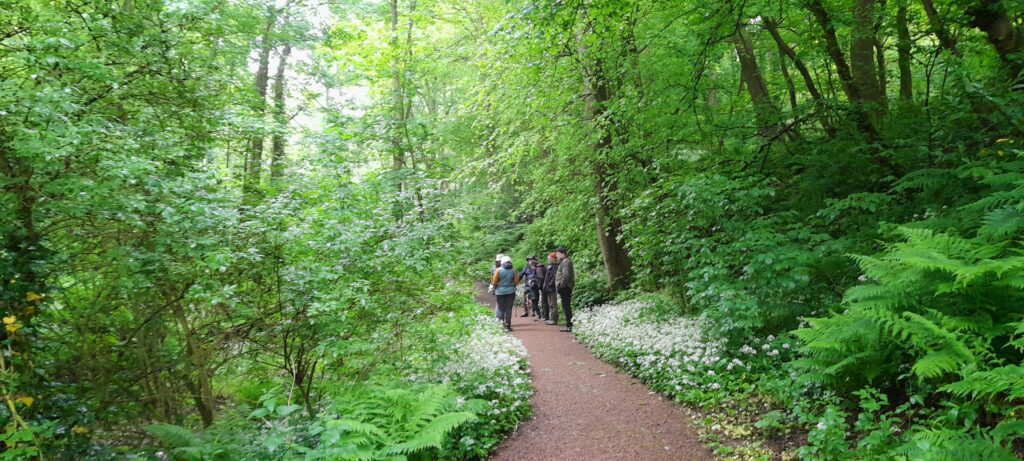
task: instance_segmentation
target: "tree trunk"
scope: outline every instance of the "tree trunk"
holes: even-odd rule
[[[811,75],[808,69],[792,48],[786,44],[778,31],[777,25],[771,18],[764,18],[763,23],[777,45],[781,53],[788,57],[794,64],[801,76],[813,100],[820,102],[823,98],[822,95],[815,84]]]
[[[628,32],[625,38],[626,50],[630,59],[629,62],[632,72],[634,86],[638,96],[641,101],[645,98],[644,83],[642,77],[640,66],[639,55],[640,51],[637,43],[635,34],[636,24],[638,14],[637,7],[634,8],[628,18]]]
[[[272,137],[271,179],[282,178],[285,168],[285,146],[288,123],[286,113],[286,75],[287,62],[291,52],[291,47],[289,43],[285,43],[279,57],[279,60],[275,75],[275,81],[273,89],[274,113],[275,128]]]
[[[391,12],[390,28],[391,32],[390,43],[394,54],[392,65],[393,117],[391,134],[392,156],[392,168],[397,171],[405,167],[406,161],[402,138],[406,114],[404,93],[401,75],[402,67],[398,51],[399,41],[398,21],[399,17],[398,0],[391,0],[390,4]]]
[[[913,82],[911,64],[911,53],[912,41],[909,30],[907,20],[907,0],[901,0],[897,10],[896,25],[898,41],[897,46],[900,87],[900,99],[907,102],[912,102],[913,98]]]
[[[740,63],[741,78],[746,87],[754,108],[759,132],[762,137],[770,138],[778,134],[778,109],[770,97],[767,86],[758,66],[752,43],[743,26],[738,26],[733,38],[736,52]]]
[[[791,110],[795,112],[797,110],[798,104],[797,94],[794,82],[788,70],[786,63],[787,56],[780,50],[779,53],[779,62],[780,70],[786,83]]]
[[[192,329],[186,313],[178,301],[170,303],[172,312],[177,321],[185,340],[186,352],[192,367],[191,371],[186,369],[183,373],[183,380],[191,395],[195,406],[200,415],[204,427],[208,427],[213,423],[215,416],[215,404],[212,389],[212,378],[210,374],[208,363],[208,353],[204,346],[195,338],[195,333]],[[191,379],[194,373],[195,380]]]
[[[629,287],[630,281],[631,263],[622,241],[622,225],[619,219],[611,216],[607,200],[608,192],[607,176],[603,165],[598,165],[595,170],[595,193],[598,198],[598,205],[596,211],[596,226],[598,241],[602,254],[609,286],[614,290],[621,290]]]
[[[866,105],[867,112],[871,114],[871,123],[877,126],[878,120],[884,109],[884,100],[879,84],[874,51],[876,40],[874,32],[874,26],[875,0],[855,0],[853,7],[853,31],[850,49],[850,61],[853,81],[862,100],[861,102]]]
[[[603,156],[612,147],[613,141],[608,129],[595,126],[600,132],[594,146],[597,156],[594,162],[595,186],[595,193],[597,200],[597,207],[595,211],[598,242],[601,250],[609,285],[614,291],[626,288],[630,285],[631,271],[631,264],[621,236],[622,223],[610,210],[610,198],[614,191],[614,185],[608,176]],[[605,115],[606,105],[611,97],[607,80],[604,74],[602,62],[598,59],[590,61],[586,46],[582,40],[583,30],[577,36],[579,57],[582,64],[584,110],[583,119],[593,124]]]
[[[873,34],[874,46],[876,57],[878,86],[881,99],[882,110],[884,111],[887,106],[887,85],[888,81],[886,69],[886,64],[884,42],[881,38],[882,29],[886,12],[886,0],[879,0],[878,14],[875,15],[875,20],[873,28]]]
[[[859,103],[862,99],[856,87],[853,82],[854,80],[849,66],[847,63],[841,48],[829,15],[820,0],[808,0],[807,6],[815,17],[823,33],[827,51],[835,67],[843,90],[850,102]]]
[[[261,44],[255,81],[255,88],[258,97],[255,101],[253,106],[254,116],[258,121],[255,133],[251,135],[248,156],[246,164],[246,176],[244,187],[248,193],[254,193],[259,187],[263,160],[264,140],[263,117],[266,110],[266,100],[269,77],[269,58],[272,48],[272,34],[277,15],[277,13],[272,7],[267,16],[265,27],[261,39]]]
[[[830,16],[820,0],[808,0],[807,7],[815,17],[823,33],[827,51],[835,67],[840,80],[841,86],[849,101],[854,107],[854,113],[858,128],[871,140],[876,139],[878,135],[877,128],[870,115],[863,106],[864,100],[860,87],[856,84],[852,71],[843,54],[831,20]],[[867,59],[870,67],[871,79],[875,78],[872,51],[874,41],[867,37]],[[858,61],[864,60],[864,43],[855,37],[854,41],[858,50]],[[861,3],[873,3],[873,0],[857,0],[857,6]],[[871,23],[869,15],[867,25],[870,31]]]
[[[935,8],[932,0],[921,0],[922,6],[929,21],[929,24],[933,32],[940,42],[940,47],[947,50],[953,55],[957,57],[963,57],[957,47],[955,40],[946,28],[942,19]]]
[[[824,107],[824,99],[807,67],[790,46],[782,38],[778,30],[777,24],[770,18],[765,17],[762,22],[775,42],[780,52],[786,56],[793,62],[814,102],[820,107]],[[829,136],[835,136],[835,130],[823,115],[820,119],[823,128]]]
[[[981,0],[979,4],[969,9],[967,13],[971,18],[971,25],[977,28],[985,33],[990,44],[994,47],[1011,79],[1016,79],[1024,68],[1020,56],[1014,56],[1022,51],[1024,44],[1024,29],[1014,24],[1014,20],[1009,16],[1002,0]]]

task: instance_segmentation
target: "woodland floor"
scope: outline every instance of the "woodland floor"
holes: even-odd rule
[[[531,398],[533,418],[519,426],[501,445],[491,460],[585,460],[589,461],[612,460],[646,461],[661,460],[712,460],[710,452],[699,442],[696,429],[689,424],[690,418],[683,408],[651,391],[640,382],[597,359],[582,345],[576,342],[571,334],[559,332],[559,326],[550,326],[522,316],[522,308],[516,308],[512,334],[521,341],[527,349],[535,395]],[[495,299],[482,289],[477,301],[493,308]]]

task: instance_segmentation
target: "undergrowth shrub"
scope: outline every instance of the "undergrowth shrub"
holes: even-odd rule
[[[460,460],[485,458],[518,423],[530,415],[529,397],[531,392],[525,348],[513,337],[506,334],[497,320],[477,306],[440,316],[433,327],[441,335],[439,347],[449,351],[440,361],[411,356],[409,360],[417,372],[403,378],[392,375],[372,376],[366,381],[338,383],[330,388],[326,409],[311,416],[304,406],[294,403],[286,388],[275,387],[260,397],[256,408],[222,418],[220,422],[198,434],[179,426],[164,424],[148,426],[147,430],[172,459],[185,461],[241,459],[281,460],[305,459],[358,460],[396,459],[419,460]]]
[[[1024,160],[1018,151],[1002,146],[1016,155],[1007,158],[966,161],[951,174],[923,171],[897,183],[897,190],[919,190],[922,195],[941,188],[975,192],[973,198],[955,206],[932,209],[892,230],[895,241],[886,245],[882,252],[869,256],[856,256],[863,283],[847,290],[842,305],[826,316],[809,319],[809,326],[794,332],[803,342],[804,357],[794,363],[803,380],[847,393],[871,385],[899,398],[922,390],[931,399],[942,399],[943,407],[913,420],[909,440],[895,452],[910,459],[1013,459],[1012,444],[1024,434],[1021,363],[1024,356],[1024,316],[1018,308],[1024,299],[1024,174]]]

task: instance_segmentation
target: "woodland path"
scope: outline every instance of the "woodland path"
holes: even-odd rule
[[[521,341],[527,349],[535,395],[531,398],[533,418],[519,426],[501,445],[491,460],[583,460],[592,461],[615,460],[642,461],[669,460],[712,460],[710,452],[698,441],[697,430],[689,425],[690,418],[679,406],[650,390],[640,382],[597,359],[569,333],[558,332],[558,326],[549,326],[526,317],[518,317],[523,311],[517,307],[513,322],[513,335]],[[478,288],[477,302],[494,307],[493,296],[486,294],[486,286],[481,284]]]

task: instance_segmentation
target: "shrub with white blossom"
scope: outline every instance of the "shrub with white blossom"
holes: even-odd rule
[[[483,314],[472,318],[472,329],[470,334],[452,343],[453,355],[442,367],[441,376],[461,394],[475,400],[480,405],[475,410],[480,418],[476,421],[460,427],[452,437],[453,445],[446,452],[452,453],[456,459],[485,458],[501,441],[503,437],[531,414],[529,399],[532,393],[525,348],[520,341],[505,332],[500,322],[492,316]]]
[[[688,317],[677,317],[666,319],[648,319],[640,314],[653,303],[639,300],[630,301],[600,305],[577,313],[574,319],[574,332],[579,341],[589,347],[597,357],[614,364],[647,383],[652,389],[686,400],[706,392],[720,390],[722,374],[731,372],[737,366],[746,367],[739,358],[729,359],[723,355],[724,341],[706,336],[707,327],[702,320]]]

